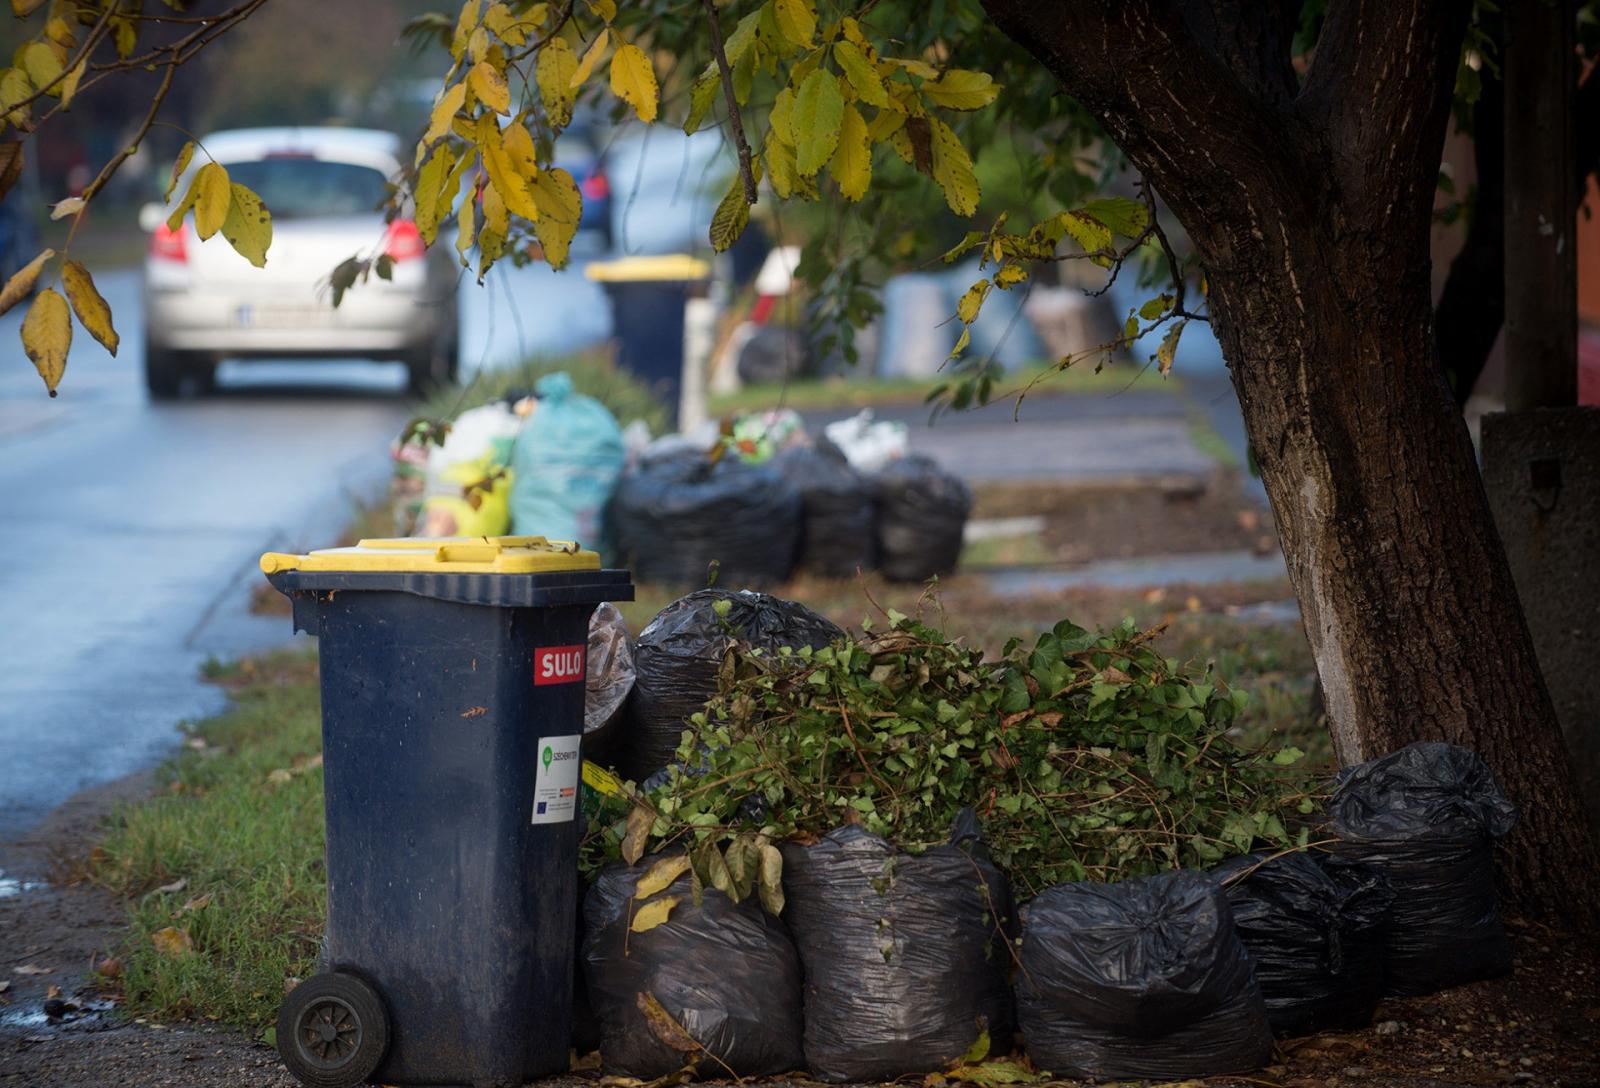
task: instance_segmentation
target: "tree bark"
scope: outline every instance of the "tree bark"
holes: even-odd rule
[[[1043,62],[1153,183],[1186,228],[1206,268],[1214,327],[1230,366],[1317,663],[1336,751],[1346,765],[1424,739],[1446,739],[1481,753],[1524,813],[1506,856],[1506,887],[1517,907],[1594,921],[1600,881],[1551,702],[1545,689],[1464,426],[1439,369],[1432,326],[1429,254],[1431,208],[1454,68],[1468,7],[1465,2],[1331,2],[1305,86],[1258,90],[1283,76],[1276,58],[1207,47],[1203,38],[1223,0],[983,0],[996,25]]]

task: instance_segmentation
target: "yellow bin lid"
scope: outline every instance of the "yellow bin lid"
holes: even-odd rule
[[[490,537],[363,539],[354,547],[322,549],[303,555],[270,552],[261,556],[260,567],[267,575],[283,571],[520,574],[591,570],[601,569],[599,554],[581,548],[576,542],[548,540],[541,536],[501,536]]]
[[[588,279],[598,282],[690,281],[705,279],[710,274],[710,264],[706,261],[687,254],[664,254],[626,257],[606,262],[592,262],[586,266],[585,273]]]

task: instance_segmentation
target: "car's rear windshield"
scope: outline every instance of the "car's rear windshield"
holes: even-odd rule
[[[386,177],[381,171],[367,166],[302,157],[284,157],[226,163],[230,179],[255,191],[275,218],[302,218],[375,213],[387,196]]]

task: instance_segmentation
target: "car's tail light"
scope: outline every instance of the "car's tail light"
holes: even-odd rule
[[[420,236],[420,232],[414,221],[407,219],[397,219],[389,225],[385,240],[385,253],[396,261],[401,261],[420,258],[424,256],[426,248]]]
[[[163,222],[157,226],[151,237],[150,246],[150,254],[155,257],[182,262],[187,260],[186,229],[182,224],[177,231],[173,231]]]
[[[601,200],[609,197],[610,193],[609,179],[602,169],[597,169],[585,178],[581,186],[583,196],[591,200]]]

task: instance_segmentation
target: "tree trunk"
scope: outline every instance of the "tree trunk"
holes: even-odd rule
[[[1337,755],[1348,764],[1424,739],[1446,739],[1481,753],[1524,814],[1505,855],[1505,883],[1517,907],[1594,921],[1600,880],[1551,702],[1545,689],[1464,426],[1439,369],[1431,320],[1429,241],[1432,198],[1456,56],[1468,4],[1443,2],[1331,3],[1305,87],[1284,83],[1278,57],[1212,45],[1207,34],[1238,32],[1244,41],[1277,41],[1281,34],[1241,24],[1284,19],[1287,6],[1224,0],[984,0],[997,25],[1049,67],[1160,191],[1191,237],[1206,269],[1214,327],[1229,363],[1317,663]]]

